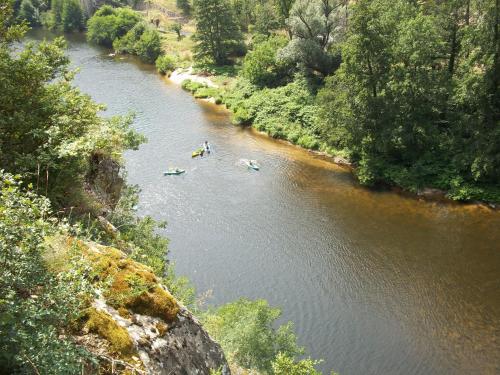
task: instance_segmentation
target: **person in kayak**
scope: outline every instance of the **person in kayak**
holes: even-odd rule
[[[204,143],[204,147],[203,145],[205,152],[206,150],[207,154],[210,154],[210,146],[208,142],[209,141],[205,141]]]

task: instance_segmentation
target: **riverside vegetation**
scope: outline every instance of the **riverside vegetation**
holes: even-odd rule
[[[188,81],[183,85],[197,97],[213,97],[217,103],[225,104],[232,112],[235,124],[250,124],[274,137],[284,139],[303,147],[343,157],[352,163],[359,182],[369,186],[391,185],[415,192],[428,188],[444,190],[449,198],[461,201],[479,200],[494,203],[500,202],[500,100],[499,87],[500,77],[498,20],[500,11],[497,1],[453,0],[440,1],[380,0],[216,0],[198,1],[182,2],[183,11],[168,2],[163,3],[182,14],[186,27],[197,25],[192,36],[176,35],[181,42],[171,42],[167,35],[175,33],[170,29],[163,34],[161,48],[168,53],[157,58],[158,71],[167,73],[177,67],[194,66],[196,73],[210,77],[220,87],[216,88]],[[164,30],[175,21],[162,18]],[[117,34],[117,48],[125,34],[124,30]],[[96,21],[90,20],[89,31]]]
[[[0,369],[2,373],[77,374],[82,373],[82,363],[95,369],[101,365],[95,354],[84,345],[77,342],[76,337],[86,333],[96,335],[106,342],[109,356],[140,366],[127,331],[108,314],[92,306],[94,298],[103,298],[124,317],[136,312],[164,320],[156,328],[161,336],[183,304],[199,315],[209,331],[221,344],[236,371],[267,374],[320,374],[314,367],[319,361],[298,358],[305,351],[297,345],[291,324],[276,325],[280,312],[263,301],[240,300],[208,311],[199,309],[192,286],[186,279],[177,277],[166,261],[168,240],[156,233],[161,225],[150,217],[137,218],[133,212],[138,200],[138,187],[127,186],[120,171],[123,162],[122,151],[137,148],[147,140],[130,128],[134,116],[105,117],[100,114],[105,109],[72,85],[74,73],[64,52],[65,42],[61,37],[52,42],[19,44],[28,27],[9,0],[0,0],[0,260]],[[126,36],[140,21],[129,10],[118,14],[106,7],[100,14],[107,12],[135,22],[122,36]]]

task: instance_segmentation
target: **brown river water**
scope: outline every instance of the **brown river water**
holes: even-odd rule
[[[343,375],[354,374],[500,374],[500,212],[479,207],[426,202],[389,192],[374,192],[359,186],[348,171],[317,155],[231,124],[227,112],[220,107],[196,100],[177,86],[160,77],[153,68],[129,57],[107,57],[109,51],[86,44],[82,35],[69,36],[69,54],[74,65],[81,68],[74,83],[99,102],[108,104],[108,114],[123,114],[133,111],[136,115],[134,126],[150,140],[137,151],[125,154],[128,182],[140,185],[142,190],[138,215],[148,214],[169,223],[165,233],[171,240],[169,257],[176,263],[177,272],[190,278],[199,292],[212,291],[211,305],[228,302],[240,297],[263,298],[283,310],[282,321],[293,320],[301,344],[307,348],[308,355],[325,360],[319,367],[325,371],[333,369]],[[213,152],[209,157],[192,159],[189,154],[205,140],[212,144]],[[245,158],[259,160],[261,171],[250,171],[239,161]],[[182,176],[162,176],[167,167],[181,167],[188,171]],[[31,38],[52,37],[46,32],[30,33]]]

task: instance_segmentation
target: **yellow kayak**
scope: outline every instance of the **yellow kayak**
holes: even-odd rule
[[[200,148],[196,149],[196,150],[192,152],[192,156],[193,158],[201,155],[204,153],[204,149],[203,148]]]

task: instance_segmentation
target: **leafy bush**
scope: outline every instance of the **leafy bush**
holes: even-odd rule
[[[161,52],[161,43],[159,33],[155,30],[151,29],[143,22],[139,22],[126,33],[123,37],[115,39],[113,42],[113,47],[117,53],[126,53],[138,55],[144,61],[152,63],[157,59]]]
[[[87,35],[87,39],[92,42],[109,47],[113,45],[114,40],[123,36],[140,21],[140,17],[136,12],[129,8],[113,8],[107,5],[105,5],[98,10],[88,21],[87,25],[88,29]]]
[[[303,147],[307,148],[316,149],[320,147],[320,143],[317,116],[318,109],[310,92],[306,80],[298,76],[295,81],[285,86],[260,90],[245,79],[240,79],[233,89],[224,95],[224,102],[233,113],[233,121],[239,124],[252,124],[258,130],[267,132],[271,137],[286,139]]]
[[[31,192],[22,190],[20,178],[0,172],[0,262],[2,266],[0,270],[0,368],[7,373],[32,373],[35,367],[38,373],[48,374],[61,373],[79,373],[81,367],[80,360],[85,354],[61,335],[70,322],[77,316],[84,300],[84,296],[89,290],[82,274],[77,267],[70,272],[50,273],[43,257],[47,255],[45,238],[57,231],[57,223],[50,218],[49,201]]]
[[[164,75],[175,70],[177,61],[175,57],[174,56],[166,55],[160,55],[156,60],[155,64],[158,71],[159,72]]]
[[[160,54],[161,52],[161,46],[160,35],[156,30],[148,29],[142,34],[138,40],[135,45],[135,53],[143,60],[147,62],[154,63]]]
[[[196,82],[189,79],[182,81],[181,87],[185,90],[189,91],[189,92],[193,93],[197,90],[203,87],[206,87],[206,85],[201,83]]]
[[[275,360],[272,363],[273,375],[321,375],[321,372],[317,371],[314,367],[322,362],[320,361],[308,359],[304,359],[297,362],[292,358],[283,353],[278,353]]]
[[[146,26],[145,22],[139,22],[133,26],[123,37],[115,39],[113,42],[113,48],[116,52],[121,53],[126,53],[135,54],[135,46],[137,42],[141,36],[146,30],[147,26]]]
[[[241,299],[235,302],[229,303],[205,314],[202,319],[206,329],[223,348],[225,353],[240,366],[247,368],[270,372],[272,371],[272,362],[280,352],[291,358],[303,353],[303,349],[296,344],[296,337],[291,323],[284,324],[276,329],[273,326],[281,314],[279,309],[271,308],[266,301],[262,300],[251,301],[246,299]]]
[[[19,15],[19,19],[27,21],[30,26],[35,26],[40,24],[40,16],[38,8],[35,8],[31,0],[22,0],[20,4]]]

